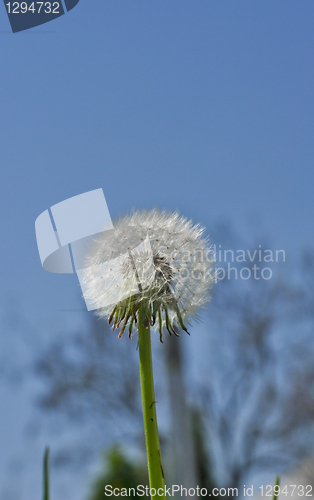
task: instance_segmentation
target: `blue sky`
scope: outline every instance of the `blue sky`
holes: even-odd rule
[[[71,12],[52,22],[29,31],[11,35],[4,6],[0,12],[0,60],[2,71],[0,86],[0,140],[3,183],[1,187],[2,227],[6,242],[2,249],[4,264],[2,290],[23,291],[27,283],[27,310],[42,311],[56,305],[54,296],[64,290],[69,295],[76,277],[53,276],[43,272],[39,262],[34,235],[34,220],[47,207],[79,193],[102,187],[112,216],[135,207],[154,207],[177,208],[185,215],[206,224],[210,235],[210,224],[220,218],[230,218],[236,223],[254,214],[259,216],[267,233],[276,238],[277,246],[294,250],[313,242],[312,226],[313,214],[312,192],[313,186],[313,4],[308,1],[298,2],[167,1],[149,2],[106,1],[96,2],[82,0]]]
[[[178,209],[183,214],[205,224],[210,235],[212,223],[220,219],[229,219],[238,227],[247,219],[257,217],[278,248],[285,248],[288,258],[314,243],[313,226],[313,160],[314,8],[311,0],[291,1],[174,0],[170,1],[80,0],[79,4],[69,13],[50,23],[26,32],[11,34],[4,6],[0,6],[0,128],[2,260],[1,285],[2,304],[11,296],[31,321],[59,321],[61,313],[57,309],[85,306],[79,300],[76,275],[55,275],[45,272],[41,267],[35,239],[34,224],[36,217],[48,207],[72,196],[97,188],[103,188],[112,218],[135,207]]]
[[[29,31],[11,35],[4,5],[0,13],[0,60],[2,71],[0,86],[0,139],[3,183],[1,187],[2,226],[6,241],[2,251],[4,261],[3,292],[23,290],[28,282],[27,309],[44,311],[63,288],[69,296],[76,277],[50,276],[40,268],[34,236],[34,219],[47,207],[79,193],[103,187],[112,217],[135,206],[177,208],[186,215],[206,224],[210,234],[210,223],[220,217],[230,218],[236,222],[255,213],[259,215],[267,232],[276,237],[278,246],[295,250],[312,242],[313,136],[313,5],[310,1],[296,2],[168,1],[148,2],[107,1],[97,2],[82,0],[71,12],[52,22]]]

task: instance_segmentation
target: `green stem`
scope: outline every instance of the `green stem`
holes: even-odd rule
[[[143,312],[141,307],[139,313],[138,327],[139,343],[139,358],[143,413],[145,437],[147,456],[150,488],[156,489],[156,495],[151,494],[151,498],[156,497],[160,499],[166,499],[164,476],[162,465],[156,413],[156,404],[154,392],[153,371],[152,363],[151,342],[150,327],[145,328],[143,324]],[[163,491],[159,490],[160,495],[157,494],[160,487]]]

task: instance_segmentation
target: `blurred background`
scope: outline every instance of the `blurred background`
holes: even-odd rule
[[[113,219],[133,208],[159,207],[174,210],[206,226],[206,232],[215,248],[221,279],[214,288],[212,302],[202,313],[203,322],[194,324],[189,337],[166,338],[163,346],[156,335],[152,336],[158,417],[167,484],[233,487],[253,486],[258,497],[260,484],[273,484],[276,473],[311,485],[314,479],[314,331],[313,80],[314,7],[311,1],[171,1],[82,0],[69,14],[32,30],[12,35],[4,6],[0,8],[0,83],[1,209],[0,396],[0,498],[4,500],[34,500],[42,495],[42,462],[45,445],[51,448],[52,500],[101,500],[105,483],[131,486],[147,483],[136,340],[121,338],[86,310],[76,275],[50,274],[41,268],[33,226],[37,216],[49,207],[72,196],[102,187]]]

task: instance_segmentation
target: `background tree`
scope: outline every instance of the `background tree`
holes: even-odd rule
[[[313,261],[307,252],[307,265],[296,265],[292,272],[290,263],[285,262],[281,269],[279,264],[259,262],[258,252],[254,259],[239,263],[233,261],[231,265],[239,270],[243,266],[250,268],[253,276],[253,265],[272,267],[273,276],[270,280],[256,279],[243,280],[225,279],[219,283],[209,312],[210,334],[207,347],[208,359],[208,370],[202,386],[201,399],[207,414],[207,431],[214,465],[216,481],[222,484],[240,488],[253,475],[283,472],[295,466],[302,459],[313,452],[314,425],[313,312],[313,290],[311,272],[313,277]],[[254,255],[254,250],[260,248],[258,241],[246,243],[235,237],[231,229],[224,226],[220,231],[221,248],[250,249],[250,256]],[[227,267],[227,262],[221,262],[220,266]],[[264,244],[262,250],[271,246]]]

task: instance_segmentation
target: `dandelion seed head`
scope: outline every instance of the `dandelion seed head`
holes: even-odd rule
[[[194,319],[199,319],[199,311],[210,299],[210,291],[215,279],[214,255],[208,240],[204,235],[204,229],[200,224],[195,225],[177,212],[155,210],[137,210],[114,221],[115,230],[101,233],[90,247],[86,260],[84,278],[86,297],[98,305],[97,313],[100,317],[115,318],[114,325],[118,326],[123,322],[123,331],[127,325],[131,326],[129,337],[137,321],[136,310],[144,304],[148,323],[159,329],[160,335],[165,329],[176,334],[177,329],[183,328]],[[106,269],[106,277],[96,271],[103,262],[119,262],[119,274],[116,266],[112,265]],[[115,286],[121,289],[122,282],[125,299],[115,302],[113,290]],[[149,240],[150,248],[144,246]],[[100,276],[107,279],[100,280]]]

